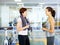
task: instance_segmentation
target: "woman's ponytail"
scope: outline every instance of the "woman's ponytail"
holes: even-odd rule
[[[52,16],[55,17],[55,10],[52,11]]]

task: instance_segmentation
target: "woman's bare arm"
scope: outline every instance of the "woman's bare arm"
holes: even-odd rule
[[[26,27],[21,27],[22,23],[23,22],[17,22],[17,26],[16,26],[18,31],[25,30],[23,29],[29,28],[29,25],[24,26]]]
[[[49,32],[52,33],[54,32],[54,29],[55,23],[53,19],[51,20],[50,21],[50,29],[44,28],[41,29],[47,31]]]

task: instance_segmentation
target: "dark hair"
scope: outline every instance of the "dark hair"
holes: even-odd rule
[[[55,12],[56,14],[55,10],[52,9],[54,8],[48,7],[45,8],[49,10],[47,11],[50,11],[53,17],[55,17]]]
[[[20,8],[19,12],[22,16],[22,12],[23,13],[28,9],[24,8]]]

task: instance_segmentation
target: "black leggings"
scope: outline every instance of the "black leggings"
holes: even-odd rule
[[[27,35],[18,35],[19,45],[30,45],[29,38]]]
[[[47,37],[47,45],[54,45],[54,36],[52,37]]]

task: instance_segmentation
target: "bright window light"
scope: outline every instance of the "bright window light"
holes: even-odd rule
[[[21,2],[21,0],[13,0],[17,2],[19,2],[17,1]]]

